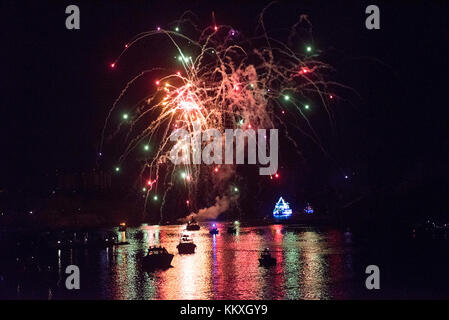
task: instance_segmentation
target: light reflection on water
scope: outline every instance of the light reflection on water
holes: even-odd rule
[[[81,269],[82,279],[80,294],[88,298],[105,299],[342,299],[351,297],[353,288],[350,284],[354,277],[351,242],[346,240],[349,235],[335,230],[317,230],[309,228],[293,228],[289,226],[277,225],[261,227],[243,227],[234,235],[226,233],[227,225],[217,224],[221,234],[213,236],[209,234],[207,225],[203,225],[200,231],[190,232],[197,247],[194,255],[178,255],[176,247],[185,226],[143,226],[139,228],[128,228],[126,235],[119,233],[119,241],[128,241],[130,245],[124,245],[97,252],[82,250],[69,254],[61,254],[63,268],[72,256]],[[150,245],[162,245],[171,253],[175,254],[171,269],[145,272],[140,266],[141,259]],[[270,248],[272,254],[277,260],[277,265],[270,268],[260,267],[258,259],[263,248]]]
[[[82,279],[82,294],[90,298],[112,299],[338,299],[350,297],[351,288],[343,284],[353,279],[353,270],[351,260],[352,249],[341,232],[333,230],[320,231],[307,228],[294,228],[281,225],[275,225],[264,227],[243,227],[234,235],[226,233],[227,226],[219,223],[220,234],[213,236],[209,234],[207,225],[203,225],[200,231],[190,232],[197,247],[195,255],[178,255],[176,247],[185,226],[144,226],[140,228],[129,228],[125,235],[119,234],[119,241],[129,241],[129,245],[119,246],[98,252],[74,252],[75,259],[79,264],[83,274],[88,273],[88,280]],[[140,266],[141,259],[150,245],[162,245],[171,253],[175,254],[172,263],[172,268],[150,272],[144,271]],[[269,248],[278,262],[276,266],[269,268],[261,267],[258,260],[260,253],[264,248]],[[70,258],[63,254],[61,259]]]
[[[228,225],[219,224],[220,234],[211,237],[205,224],[199,232],[191,232],[198,249],[194,255],[178,255],[176,249],[183,226],[143,226],[139,228],[129,228],[125,234],[117,232],[119,242],[128,241],[129,245],[118,245],[107,248],[96,246],[58,249],[40,244],[36,246],[30,240],[14,247],[14,238],[5,238],[0,258],[0,299],[261,299],[349,299],[442,298],[447,297],[447,267],[449,263],[447,255],[447,243],[427,239],[406,241],[400,237],[371,239],[330,228],[297,227],[282,225],[274,225],[262,227],[242,227],[235,235],[226,233]],[[175,255],[170,269],[148,272],[141,269],[142,259],[150,245],[162,245]],[[377,264],[384,272],[382,290],[374,292],[365,289],[366,265]],[[79,266],[81,274],[81,290],[69,290],[65,289],[66,267],[71,264]],[[278,263],[269,268],[259,266],[258,260],[260,252],[268,246]],[[90,231],[94,234],[109,231],[102,229]]]

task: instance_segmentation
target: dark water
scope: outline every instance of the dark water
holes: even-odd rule
[[[375,296],[365,288],[365,269],[368,262],[376,263],[356,241],[351,233],[331,228],[311,228],[277,225],[258,227],[240,227],[236,235],[226,234],[227,225],[219,224],[220,234],[215,236],[210,235],[208,231],[209,225],[203,225],[200,231],[190,232],[197,247],[195,255],[178,255],[176,247],[185,226],[143,226],[139,228],[129,228],[125,233],[116,231],[120,240],[126,240],[130,244],[99,249],[68,249],[56,250],[45,258],[40,258],[42,264],[52,265],[56,274],[55,279],[63,279],[49,291],[42,284],[40,293],[30,298],[75,299],[257,299],[339,299],[391,297],[401,298],[412,297],[426,297],[429,293],[424,289],[413,293],[401,288],[391,290],[387,284]],[[144,271],[141,267],[141,260],[150,245],[162,245],[171,253],[175,254],[170,269],[150,272]],[[69,291],[64,287],[65,267],[72,264],[79,266],[81,274],[81,289]],[[263,248],[270,248],[272,254],[277,260],[277,265],[269,268],[260,266],[258,259]],[[10,285],[3,294],[7,298],[18,298],[29,297],[23,289]],[[388,273],[381,280],[389,281]],[[382,272],[383,261],[379,261]]]

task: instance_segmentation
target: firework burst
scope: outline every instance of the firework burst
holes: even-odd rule
[[[143,187],[147,199],[158,199],[157,192],[162,189],[164,201],[168,191],[173,187],[175,178],[181,178],[184,183],[188,199],[186,203],[194,210],[200,180],[211,184],[210,192],[225,193],[229,199],[235,199],[224,192],[221,185],[228,182],[236,172],[232,165],[194,165],[187,163],[175,166],[169,159],[173,144],[170,140],[170,135],[174,129],[186,129],[192,137],[200,131],[213,128],[222,132],[226,129],[248,129],[286,127],[284,118],[302,117],[312,133],[309,137],[319,144],[319,138],[306,116],[311,95],[318,98],[332,120],[328,107],[328,102],[336,96],[328,90],[331,82],[325,80],[325,73],[332,68],[317,59],[312,46],[308,43],[300,50],[293,50],[289,45],[271,37],[265,29],[262,12],[259,20],[261,35],[248,38],[232,26],[213,24],[201,30],[189,19],[183,16],[172,29],[157,28],[137,35],[126,44],[124,50],[109,67],[116,69],[120,64],[120,58],[141,41],[157,41],[164,37],[168,38],[176,55],[177,69],[168,67],[146,70],[130,80],[114,103],[106,120],[101,142],[102,148],[106,127],[119,102],[136,81],[148,73],[155,74],[154,87],[130,112],[122,115],[131,128],[144,128],[140,130],[128,130],[126,147],[118,161],[122,163],[133,150],[142,145],[159,146],[153,150],[153,156],[142,166],[141,175],[147,183]],[[290,43],[301,23],[310,27],[307,17],[302,16],[292,28],[288,37]],[[188,149],[186,141],[180,140],[176,143],[185,156],[193,150]],[[180,26],[190,26],[192,31],[185,34],[180,31]],[[190,45],[188,51],[183,49],[186,43]],[[290,139],[297,148],[295,140]]]

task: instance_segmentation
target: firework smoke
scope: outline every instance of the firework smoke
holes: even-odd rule
[[[213,220],[217,218],[221,213],[223,213],[229,209],[232,203],[238,199],[238,195],[230,196],[225,195],[221,197],[217,196],[215,200],[215,204],[207,208],[200,209],[197,213],[192,213],[185,218],[180,220],[184,223],[193,219],[199,221],[209,220]]]

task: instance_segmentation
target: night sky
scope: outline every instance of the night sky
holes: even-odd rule
[[[355,173],[354,182],[359,186],[381,186],[413,180],[423,184],[447,182],[448,147],[448,11],[444,1],[414,1],[380,2],[350,1],[343,3],[335,1],[289,1],[274,5],[266,15],[268,30],[286,29],[296,22],[300,14],[307,14],[312,22],[314,46],[322,52],[323,60],[335,67],[334,79],[352,89],[337,92],[343,98],[335,104],[336,128],[330,130],[326,118],[313,118],[321,132],[328,155],[324,154],[309,141],[304,141],[303,160],[298,159],[295,153],[285,156],[284,176],[300,168],[307,173],[301,187],[318,189],[324,185],[342,183],[343,175]],[[212,24],[211,11],[215,13],[217,24],[228,24],[250,36],[254,31],[258,15],[267,2],[259,1],[134,1],[67,1],[5,1],[1,2],[1,103],[2,107],[0,187],[14,189],[32,183],[39,187],[39,176],[57,169],[71,171],[92,169],[96,166],[97,150],[104,119],[112,103],[131,76],[165,54],[172,59],[172,49],[146,44],[123,60],[113,72],[108,66],[121,51],[125,43],[136,34],[160,26],[167,27],[186,10],[194,11],[204,26]],[[378,4],[381,12],[381,30],[365,29],[365,7],[369,4]],[[81,12],[81,30],[65,29],[65,7],[70,4],[78,4]],[[284,188],[293,190],[299,183],[290,180]],[[439,194],[443,202],[447,196]]]

